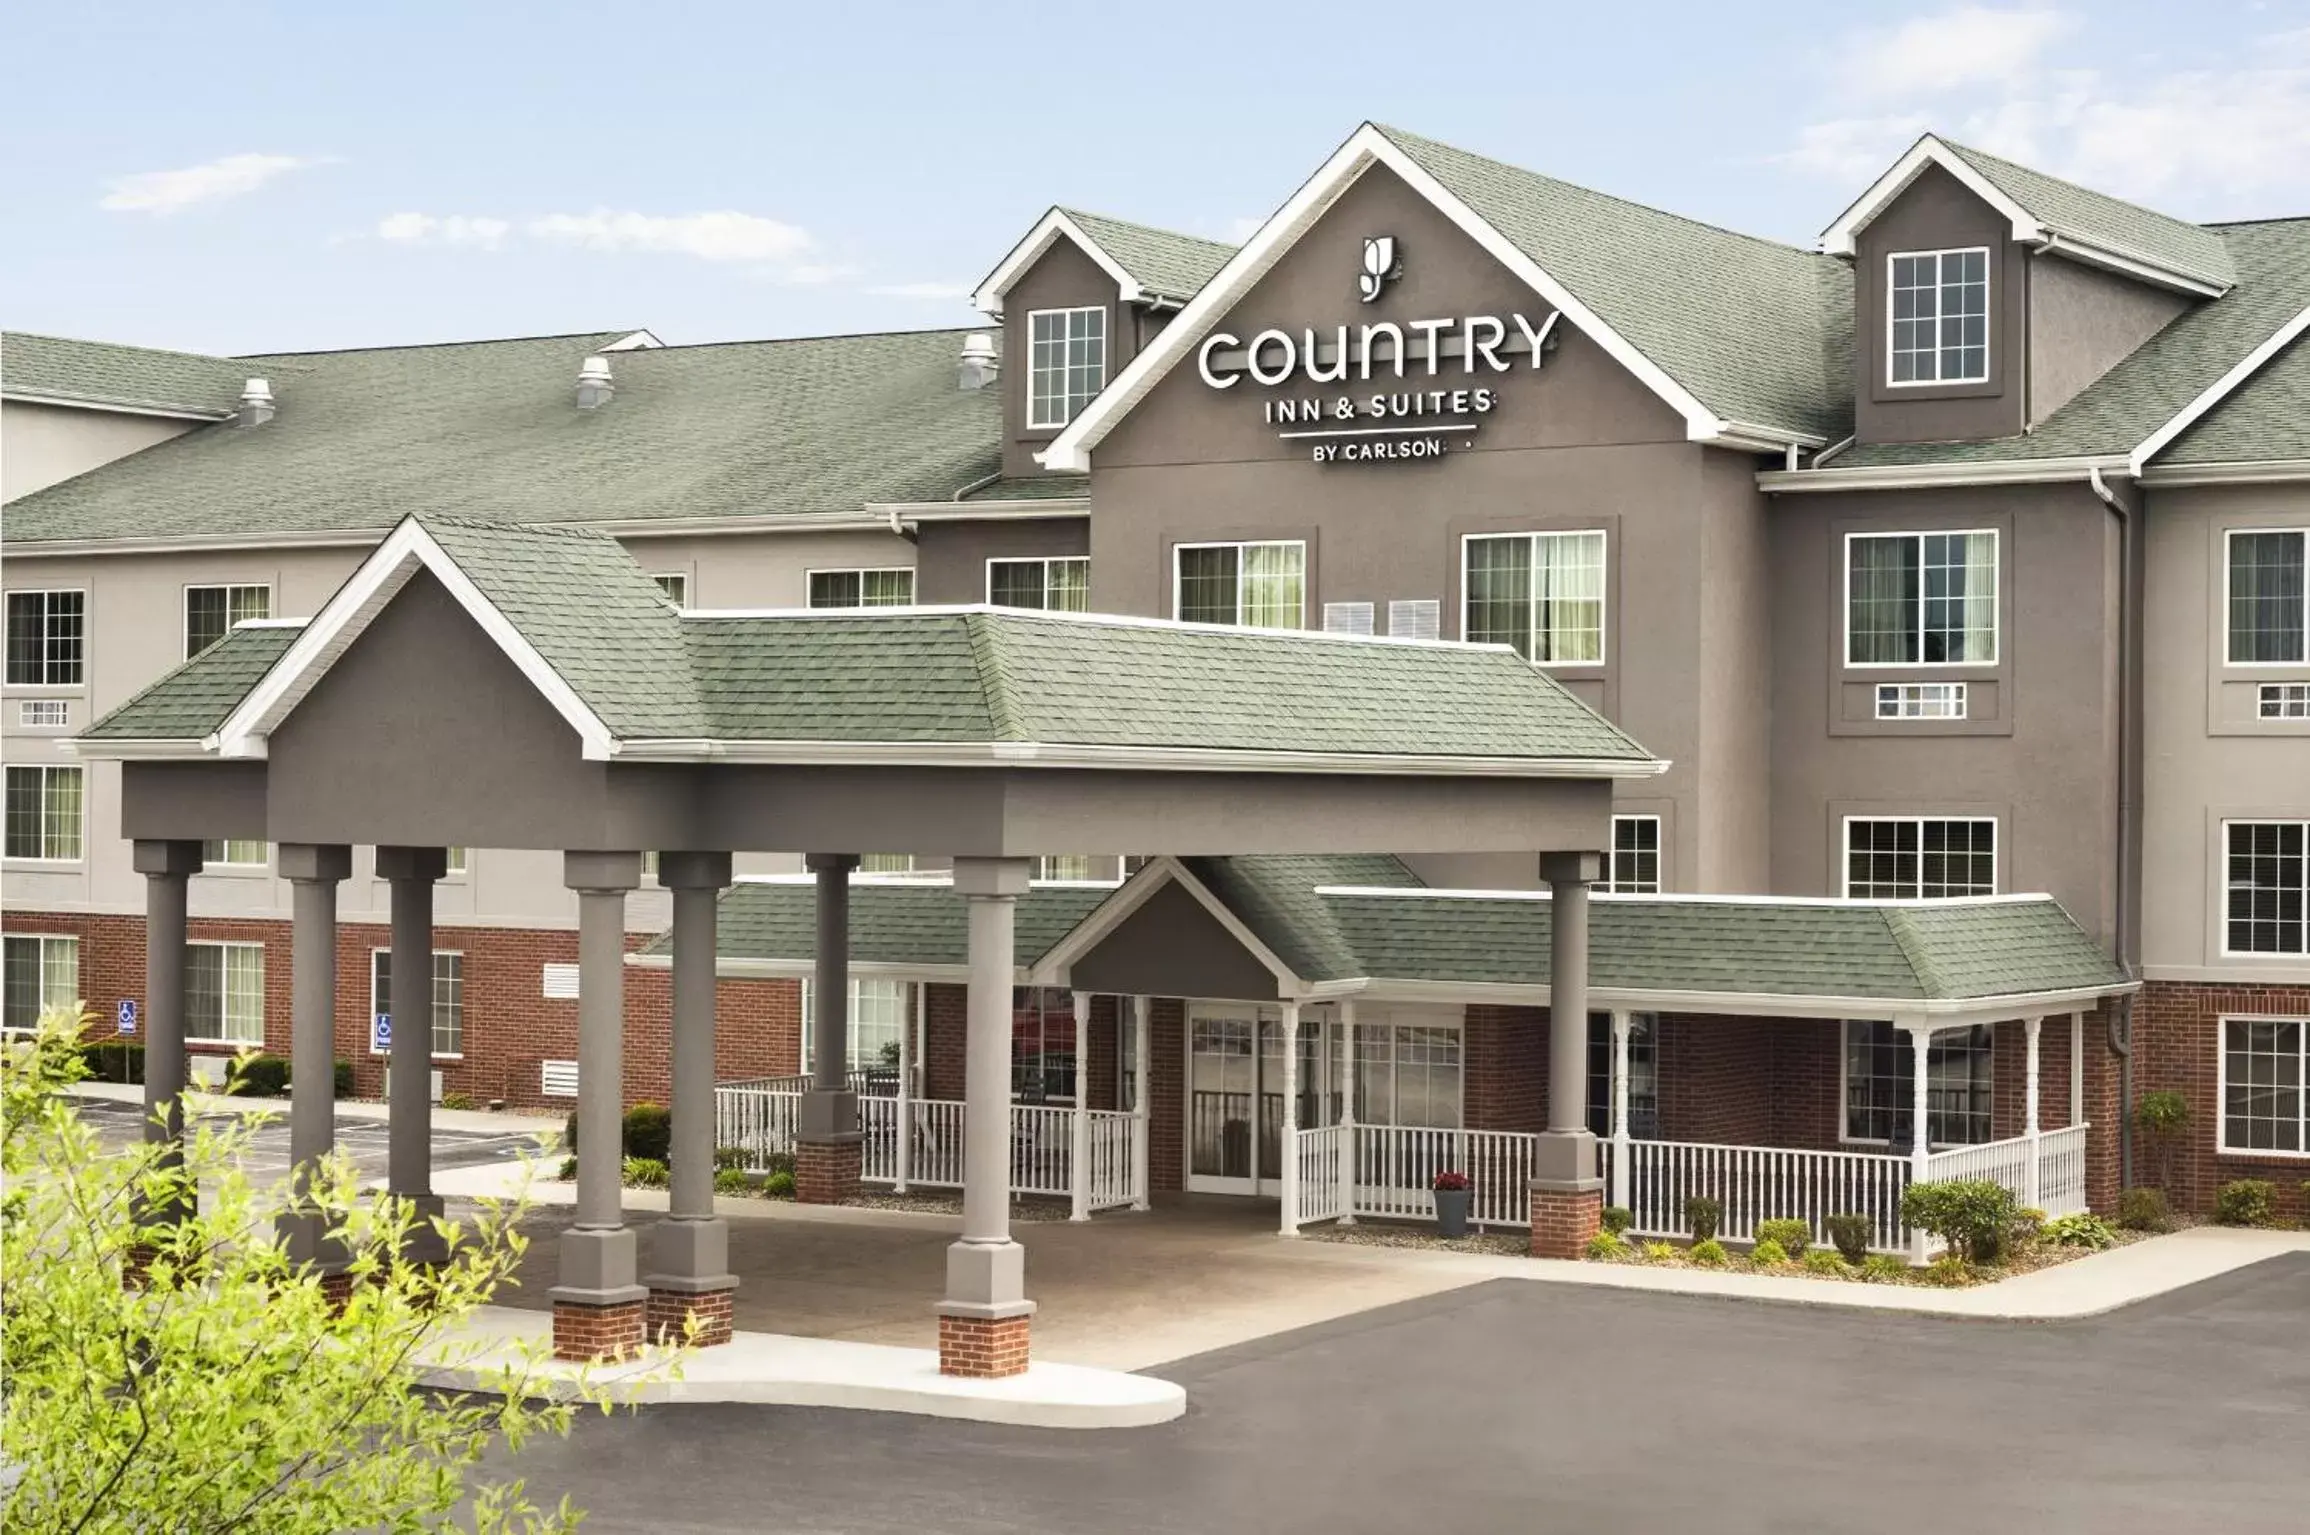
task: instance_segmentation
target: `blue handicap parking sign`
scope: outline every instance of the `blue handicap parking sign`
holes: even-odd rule
[[[384,1051],[390,1048],[392,1041],[392,1021],[390,1013],[379,1013],[374,1016],[372,1031],[372,1049],[376,1051]]]
[[[117,1006],[117,1032],[122,1035],[132,1035],[137,1032],[138,1016],[138,1003],[133,999],[121,999]]]

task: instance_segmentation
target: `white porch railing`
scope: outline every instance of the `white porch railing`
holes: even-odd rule
[[[2040,1133],[2038,1206],[2051,1218],[2087,1211],[2086,1180],[2087,1126],[2082,1124]]]
[[[2034,1189],[2032,1185],[2031,1138],[2026,1135],[1932,1153],[1927,1160],[1927,1180],[1986,1179],[2005,1186],[2020,1204],[2041,1209],[2051,1218],[2086,1210],[2085,1171],[2087,1125],[2081,1124],[2040,1133],[2036,1140]]]
[[[1080,1114],[1083,1156],[1078,1157],[1078,1112],[1069,1106],[1011,1105],[1011,1190],[1015,1193],[1076,1199],[1078,1168],[1083,1180],[1077,1207],[1082,1214],[1142,1202],[1146,1191],[1135,1188],[1136,1144],[1142,1121],[1130,1112],[1090,1110]],[[956,1100],[863,1096],[857,1101],[862,1139],[861,1175],[864,1182],[928,1188],[961,1188],[964,1178],[965,1104]],[[716,1145],[740,1149],[747,1172],[766,1172],[771,1158],[793,1152],[801,1091],[737,1083],[716,1086]],[[903,1107],[909,1124],[902,1167],[899,1116]]]
[[[1872,1222],[1871,1248],[1887,1251],[1904,1251],[1908,1237],[1899,1214],[1910,1171],[1907,1159],[1882,1153],[1834,1152],[1646,1140],[1629,1142],[1628,1188],[1614,1191],[1613,1200],[1632,1210],[1634,1234],[1657,1237],[1684,1237],[1692,1234],[1684,1209],[1689,1199],[1708,1196],[1722,1205],[1718,1236],[1735,1241],[1751,1241],[1758,1221],[1800,1217],[1811,1222],[1817,1239],[1826,1240],[1826,1217],[1842,1213],[1862,1213]]]
[[[1300,1130],[1295,1134],[1295,1154],[1298,1158],[1296,1189],[1298,1203],[1293,1225],[1337,1219],[1348,1212],[1347,1188],[1344,1173],[1343,1159],[1348,1132],[1346,1127],[1337,1125]]]

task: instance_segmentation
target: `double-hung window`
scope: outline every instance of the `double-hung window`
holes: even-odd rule
[[[71,1010],[79,999],[79,938],[68,935],[9,935],[0,941],[0,993],[0,1026],[11,1031],[32,1030],[42,1015],[52,1010]]]
[[[55,862],[77,862],[83,855],[83,769],[77,765],[9,765],[4,770],[4,804],[0,804],[0,851],[6,858]]]
[[[1854,534],[1847,536],[1846,663],[1853,666],[1914,665],[1992,665],[1998,658],[1998,534],[1993,530],[1940,533]]]
[[[2310,1018],[2226,1018],[2222,1020],[2220,1150],[2229,1153],[2310,1155]]]
[[[1661,888],[1660,859],[1661,817],[1654,815],[1615,815],[1612,819],[1612,846],[1604,889],[1609,893],[1657,893]]]
[[[989,559],[987,563],[987,602],[998,606],[1056,611],[1081,612],[1088,610],[1088,557]]]
[[[808,573],[808,607],[830,609],[912,605],[914,599],[915,571],[910,567],[836,570],[813,570]]]
[[[1994,894],[1996,887],[1996,820],[1986,818],[1856,817],[1845,820],[1845,896],[1868,899],[1927,899]]]
[[[1105,308],[1093,307],[1031,311],[1028,318],[1029,334],[1028,426],[1032,429],[1062,428],[1099,393],[1106,379]]]
[[[1915,1061],[1912,1037],[1883,1020],[1847,1020],[1845,1029],[1843,1138],[1848,1141],[1886,1143],[1897,1151],[1907,1151],[1913,1143]],[[1935,1032],[1929,1044],[1927,1090],[1928,1139],[1934,1145],[1978,1144],[1990,1140],[1993,1097],[1992,1041],[1989,1027],[1977,1026]]]
[[[2233,954],[2310,955],[2310,821],[2230,821],[2225,823],[2225,953]]]
[[[1383,1025],[1358,1024],[1356,1037],[1357,1121],[1367,1124],[1443,1128],[1459,1128],[1462,1114],[1463,1058],[1461,1031],[1457,1027],[1407,1024]]]
[[[208,1043],[260,1045],[264,1042],[265,1006],[265,950],[261,943],[194,942],[186,945],[186,1005],[185,1034],[188,1039]]]
[[[5,682],[15,686],[79,686],[84,675],[86,593],[78,590],[12,591],[6,595],[7,642]]]
[[[908,1009],[907,983],[899,980],[855,977],[849,980],[846,1071],[896,1067],[901,1035],[906,1026]],[[814,980],[802,979],[801,1070],[806,1074],[814,1069]]]
[[[463,953],[451,951],[433,951],[432,958],[429,1054],[438,1057],[462,1056],[463,993]],[[394,1016],[390,949],[372,950],[372,1015]],[[395,1017],[393,1026],[396,1031],[405,1026],[404,1020]]]
[[[189,660],[223,639],[235,625],[245,621],[268,619],[271,615],[271,587],[261,584],[192,586],[185,589],[185,656]]]
[[[2310,582],[2306,582],[2306,563],[2310,563],[2310,529],[2238,530],[2227,533],[2227,663],[2233,665],[2302,664],[2310,660]]]
[[[1298,541],[1250,543],[1181,544],[1175,548],[1175,616],[1183,621],[1275,629],[1304,627],[1306,544]]]
[[[263,869],[268,864],[268,844],[261,840],[232,839],[203,842],[203,863],[205,868],[242,869]]]
[[[1605,657],[1604,628],[1606,534],[1596,531],[1470,536],[1465,541],[1463,638],[1474,643],[1506,643],[1537,664],[1601,664]]]
[[[1895,385],[1978,383],[1989,379],[1988,249],[1984,248],[1891,254],[1888,260],[1888,383]]]

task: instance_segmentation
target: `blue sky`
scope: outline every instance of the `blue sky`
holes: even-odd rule
[[[1757,234],[1806,243],[1925,125],[2192,218],[2310,214],[2310,0],[2002,5],[1370,4],[1097,6],[930,4],[129,5],[92,3],[16,11],[8,36],[7,238],[0,242],[0,325],[221,353],[647,326],[671,342],[971,323],[963,295],[1047,205],[1061,202],[1221,238],[1241,238],[1365,117],[1389,122],[1527,167]]]

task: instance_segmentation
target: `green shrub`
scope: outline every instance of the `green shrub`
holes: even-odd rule
[[[1901,1213],[1906,1224],[1941,1237],[1949,1252],[1976,1262],[1996,1262],[2000,1257],[2017,1208],[2014,1196],[2002,1185],[1987,1179],[1956,1179],[1913,1184],[1904,1192]]]
[[[2164,1232],[2171,1226],[2170,1208],[2164,1191],[2156,1188],[2137,1187],[2125,1190],[2121,1196],[2118,1214],[2118,1224],[2128,1230],[2147,1232]]]
[[[577,1176],[577,1158],[573,1156],[566,1156],[562,1161],[556,1175],[560,1182],[573,1182]]]
[[[776,1199],[792,1199],[795,1193],[795,1179],[792,1170],[773,1170],[766,1175],[759,1189],[765,1197]]]
[[[2047,1217],[2043,1210],[2032,1207],[2024,1207],[2017,1210],[2007,1229],[2005,1246],[2008,1252],[2025,1251],[2036,1246],[2041,1240]]]
[[[654,1103],[642,1102],[628,1109],[623,1116],[622,1135],[623,1154],[629,1158],[639,1158],[665,1162],[670,1159],[671,1117],[667,1109]]]
[[[579,1145],[578,1114],[573,1110],[567,1115],[562,1135],[562,1147],[566,1152],[575,1153]]]
[[[1791,1261],[1801,1261],[1813,1240],[1811,1223],[1798,1217],[1760,1221],[1755,1228],[1755,1235],[1759,1243],[1770,1240],[1785,1251]]]
[[[745,1167],[746,1155],[744,1149],[736,1146],[718,1146],[713,1153],[715,1168],[720,1171],[737,1169],[741,1170]]]
[[[2174,1156],[2186,1138],[2192,1115],[2188,1101],[2179,1091],[2161,1090],[2142,1093],[2137,1099],[2132,1114],[2134,1126],[2139,1133],[2146,1161],[2154,1165],[2153,1181],[2160,1189],[2171,1185]]]
[[[86,1042],[78,1048],[91,1080],[140,1085],[144,1080],[144,1044],[134,1040],[109,1039]]]
[[[1729,1254],[1719,1241],[1712,1237],[1698,1242],[1688,1251],[1687,1256],[1691,1262],[1704,1267],[1725,1267],[1729,1260]]]
[[[1944,1287],[1960,1287],[1971,1283],[1974,1278],[1973,1264],[1956,1252],[1946,1252],[1933,1259],[1924,1272],[1925,1283]]]
[[[1851,1268],[1836,1251],[1826,1248],[1815,1247],[1808,1250],[1801,1261],[1805,1271],[1811,1274],[1824,1277],[1844,1278],[1850,1274]]]
[[[767,1155],[763,1160],[765,1171],[770,1174],[784,1173],[790,1178],[795,1174],[795,1158],[792,1152],[780,1152]]]
[[[339,1058],[333,1062],[333,1083],[335,1096],[339,1098],[350,1098],[356,1087],[354,1064],[350,1059]]]
[[[1885,1253],[1868,1253],[1858,1267],[1860,1278],[1865,1282],[1901,1282],[1908,1272],[1908,1265],[1898,1256]]]
[[[2082,1212],[2051,1220],[2044,1228],[2041,1238],[2051,1245],[2092,1250],[2106,1249],[2116,1243],[2116,1231],[2102,1217]]]
[[[1647,1260],[1657,1262],[1674,1260],[1679,1254],[1674,1244],[1664,1241],[1653,1241],[1643,1244],[1643,1255]]]
[[[714,1180],[714,1193],[722,1195],[748,1195],[754,1192],[753,1182],[743,1170],[733,1167],[717,1169]]]
[[[1630,1255],[1630,1245],[1614,1232],[1601,1230],[1586,1243],[1585,1258],[1596,1261],[1606,1261],[1624,1258]]]
[[[276,1097],[283,1095],[288,1087],[290,1064],[288,1058],[260,1051],[237,1057],[232,1065],[227,1092],[239,1096]]]
[[[1756,1242],[1750,1252],[1750,1260],[1756,1267],[1775,1267],[1788,1265],[1790,1256],[1780,1243],[1769,1237]]]
[[[470,1111],[476,1109],[476,1102],[470,1094],[462,1091],[445,1092],[438,1105],[445,1110],[462,1111]]]
[[[639,1188],[664,1188],[669,1180],[669,1171],[663,1159],[640,1157],[626,1157],[623,1163],[622,1175],[625,1186]]]
[[[2302,1223],[2306,1229],[2310,1229],[2310,1181],[2305,1181],[2300,1186],[2299,1190],[2303,1212]]]
[[[2239,1179],[2223,1185],[2217,1192],[2214,1208],[2214,1219],[2221,1225],[2260,1227],[2274,1224],[2276,1187],[2272,1181],[2263,1179]]]
[[[1625,1233],[1633,1223],[1633,1212],[1625,1206],[1611,1205],[1603,1208],[1600,1217],[1600,1223],[1603,1231],[1617,1236]]]
[[[1696,1242],[1709,1242],[1716,1238],[1720,1227],[1722,1215],[1722,1202],[1716,1198],[1696,1195],[1685,1199],[1683,1211],[1688,1230]]]
[[[1867,1258],[1870,1241],[1876,1231],[1872,1217],[1857,1213],[1840,1213],[1829,1216],[1824,1223],[1825,1230],[1840,1256],[1850,1265],[1861,1266]]]

